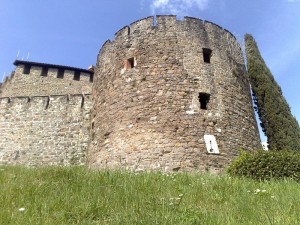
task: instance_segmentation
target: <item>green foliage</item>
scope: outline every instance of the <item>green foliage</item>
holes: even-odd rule
[[[264,180],[277,179],[290,178],[300,182],[300,155],[298,152],[285,150],[279,151],[266,151],[260,150],[249,152],[241,151],[240,156],[234,161],[232,163],[227,170],[230,175],[237,176],[241,176],[258,180]]]
[[[299,210],[300,206],[300,184],[291,180],[266,182],[259,182],[242,178],[194,173],[181,173],[165,174],[156,172],[134,173],[123,171],[94,171],[81,167],[49,167],[36,169],[23,167],[0,166],[0,224],[8,225],[13,224],[47,225],[60,224],[68,225],[79,224],[110,224],[114,225],[119,224],[180,224],[184,225],[199,224],[203,225],[220,224],[258,225],[273,224],[300,224]]]
[[[245,34],[245,45],[246,51],[248,72],[252,90],[255,107],[261,121],[261,126],[263,131],[268,138],[269,149],[276,149],[280,150],[285,149],[291,149],[300,151],[300,128],[296,119],[292,114],[289,106],[282,94],[281,88],[274,79],[274,78],[261,56],[254,38],[250,34]]]

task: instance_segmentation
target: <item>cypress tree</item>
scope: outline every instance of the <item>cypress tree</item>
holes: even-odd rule
[[[282,94],[280,86],[278,85],[269,69],[266,65],[260,53],[254,38],[250,34],[245,34],[245,46],[247,61],[247,68],[252,90],[255,107],[261,121],[261,127],[268,139],[269,148],[280,150],[287,149],[300,151],[300,128],[296,119],[292,114],[289,106]]]

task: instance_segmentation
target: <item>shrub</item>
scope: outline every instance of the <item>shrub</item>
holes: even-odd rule
[[[295,151],[286,151],[288,150],[280,151],[267,151],[259,150],[249,152],[241,151],[239,157],[234,161],[231,164],[227,169],[228,173],[233,176],[241,176],[251,178],[257,180],[264,180],[277,179],[290,178],[300,182],[300,154]]]

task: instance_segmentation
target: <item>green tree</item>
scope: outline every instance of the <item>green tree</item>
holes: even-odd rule
[[[266,65],[260,53],[254,38],[250,34],[245,34],[245,46],[248,72],[252,89],[255,108],[261,121],[261,127],[268,139],[269,148],[280,150],[287,149],[300,151],[300,128],[296,119],[292,114],[289,106],[282,94],[280,86],[278,85],[269,69]]]

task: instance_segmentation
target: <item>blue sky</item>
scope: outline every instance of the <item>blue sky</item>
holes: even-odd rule
[[[102,44],[108,39],[113,39],[115,32],[124,26],[128,25],[134,21],[151,15],[162,14],[177,14],[180,20],[184,15],[196,17],[216,23],[232,32],[242,41],[244,33],[249,33],[253,35],[257,42],[262,55],[282,89],[283,93],[290,105],[294,116],[300,121],[300,0],[176,0],[58,0],[46,1],[34,0],[0,0],[1,5],[0,16],[0,81],[14,69],[13,62],[16,58],[27,60],[85,68],[96,63],[96,57]]]

